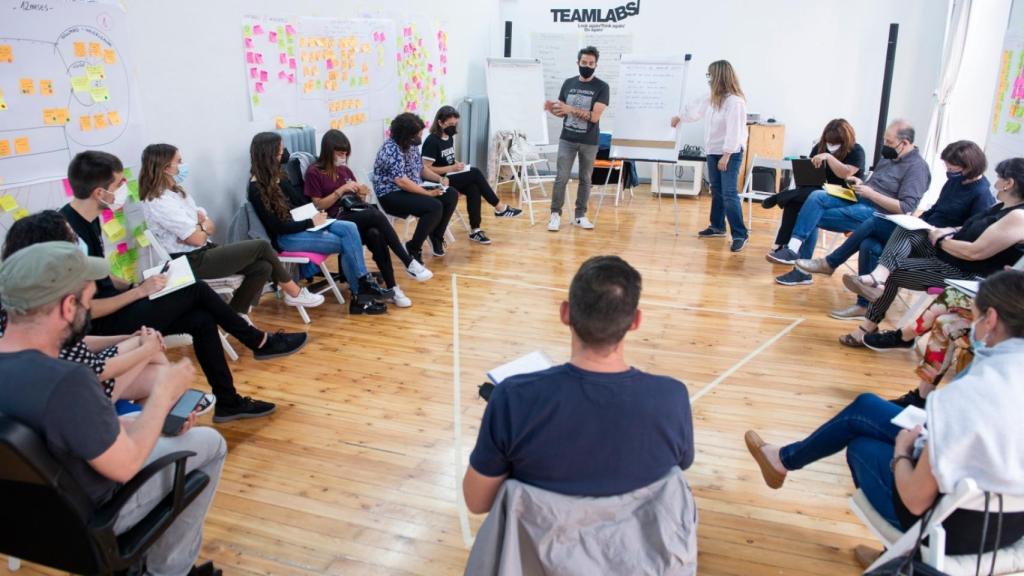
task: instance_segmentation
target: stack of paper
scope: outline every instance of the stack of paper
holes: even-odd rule
[[[487,374],[488,378],[495,384],[499,384],[506,379],[511,376],[530,373],[544,370],[553,366],[551,359],[542,351],[535,351],[493,369]]]
[[[312,202],[311,203],[295,208],[290,211],[292,217],[294,221],[299,222],[304,220],[311,219],[319,213],[319,211]],[[318,231],[328,226],[337,220],[329,217],[323,224],[308,229],[308,231]]]
[[[884,214],[876,212],[875,216],[883,218],[891,221],[903,228],[910,231],[925,230],[931,230],[935,227],[915,216],[903,214]]]

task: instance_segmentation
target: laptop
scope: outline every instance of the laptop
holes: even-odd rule
[[[794,180],[797,187],[813,187],[820,188],[826,183],[826,176],[825,165],[823,162],[820,167],[815,168],[811,160],[804,158],[792,159],[792,165]]]

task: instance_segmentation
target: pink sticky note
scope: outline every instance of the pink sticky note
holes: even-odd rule
[[[402,54],[397,52],[396,57],[397,62],[401,62],[402,60]]]
[[[257,24],[253,26],[253,34],[255,35],[259,35],[263,34],[263,29],[261,25]]]
[[[417,43],[420,47],[421,46],[423,45],[423,41],[422,38],[420,38]]]
[[[255,85],[255,91],[258,93],[263,93],[266,91],[262,82],[257,82]]]
[[[290,24],[286,24],[285,26],[285,30],[287,35],[295,35],[296,31],[294,27]]]
[[[334,63],[332,59],[327,59],[325,63],[326,69],[329,70],[333,70],[334,68]]]
[[[108,209],[104,209],[101,213],[101,220],[105,223],[113,219],[114,215],[112,211]]]
[[[447,67],[443,67],[445,68],[442,68],[442,75],[447,75]]]
[[[410,36],[411,36],[411,27],[405,27],[403,30],[403,35],[407,37]]]
[[[246,55],[246,62],[251,64],[255,62],[255,56],[253,52],[247,52]]]
[[[379,38],[378,33],[379,32],[374,31],[372,34],[372,40],[375,42],[377,42]]]
[[[270,31],[268,34],[268,41],[272,43],[277,43],[277,33],[274,31]]]
[[[287,53],[283,52],[279,54],[279,63],[283,65],[287,63],[288,59]]]
[[[251,49],[254,47],[254,43],[252,38],[251,37],[247,37],[243,40],[245,41],[245,46],[247,49]]]
[[[285,80],[287,79],[287,75],[285,71],[281,70],[278,74],[278,79]]]
[[[297,67],[296,59],[294,58],[290,58],[288,64],[289,68],[292,69],[296,69]]]
[[[261,53],[255,53],[255,63],[263,65],[264,61],[263,54]]]
[[[66,195],[70,197],[73,196],[73,191],[70,184],[69,180],[65,178],[62,182],[64,190]]]
[[[127,253],[128,249],[128,247],[127,243],[121,243],[117,244],[116,248],[119,254],[123,254]]]
[[[436,86],[437,84],[437,78],[432,78],[432,85]]]
[[[288,74],[288,80],[289,84],[293,84],[295,81],[295,75],[293,74]]]
[[[428,72],[432,72],[433,70],[433,66],[432,64],[428,64],[427,66],[427,70]]]
[[[259,73],[258,68],[254,67],[249,68],[250,73],[250,77],[254,79],[256,79],[259,77]]]
[[[260,82],[267,82],[268,80],[269,74],[268,76],[268,71],[264,70],[260,70]]]

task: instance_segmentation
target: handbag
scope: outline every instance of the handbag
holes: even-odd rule
[[[341,207],[346,212],[360,211],[368,208],[371,206],[355,195],[351,194],[345,194],[340,200]]]

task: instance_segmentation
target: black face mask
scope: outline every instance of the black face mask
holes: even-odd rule
[[[75,321],[69,324],[70,330],[69,334],[62,343],[61,348],[68,348],[77,344],[82,341],[89,332],[91,328],[91,309],[85,309],[84,318],[80,325],[76,326],[77,320],[77,313]]]
[[[582,78],[588,79],[594,74],[595,70],[594,68],[583,66],[579,66],[579,73]]]
[[[881,154],[882,158],[889,160],[893,160],[897,158],[899,154],[895,147],[884,145],[881,149]]]
[[[455,125],[451,125],[449,126],[444,128],[443,131],[447,136],[452,137],[456,135],[457,131],[457,127]]]
[[[421,137],[417,136],[416,137],[410,140],[409,143],[409,147],[418,147],[422,144],[422,140]]]

